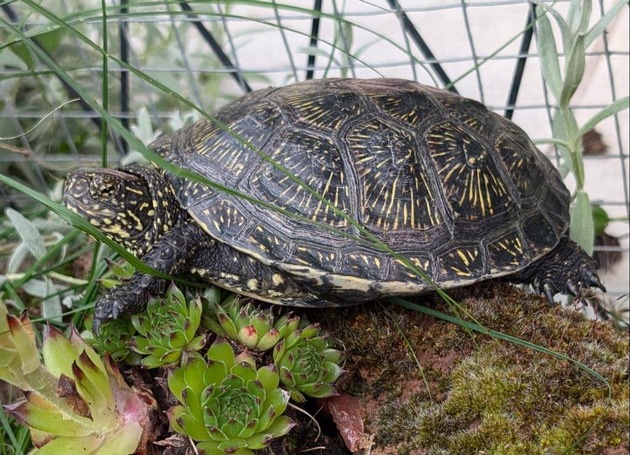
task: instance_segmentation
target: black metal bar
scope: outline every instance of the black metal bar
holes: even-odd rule
[[[10,4],[3,4],[1,5],[2,9],[8,18],[11,23],[16,24],[18,21],[18,16],[16,12]]]
[[[521,84],[528,55],[534,31],[535,15],[535,5],[531,3],[528,11],[525,31],[523,35],[519,52],[519,57],[516,64],[507,103],[507,107],[504,116],[508,119],[512,119],[514,111],[514,107],[516,103]]]
[[[239,71],[232,63],[227,55],[223,50],[212,34],[201,22],[198,16],[186,1],[180,0],[179,4],[182,10],[186,12],[189,18],[193,19],[193,23],[206,42],[208,43],[219,60],[224,67],[230,70],[230,73],[239,85],[247,92],[251,92],[252,90],[250,86]]]
[[[121,0],[121,20],[119,24],[119,32],[120,54],[121,61],[128,64],[129,58],[128,26],[126,18],[129,11],[128,4],[128,0]],[[120,106],[122,115],[120,120],[122,125],[125,129],[129,129],[129,120],[128,115],[130,111],[129,88],[129,73],[125,69],[121,69],[120,78]],[[123,152],[126,154],[128,151],[128,144],[126,140],[121,140]]]
[[[454,93],[458,93],[458,92],[454,85],[420,34],[417,28],[410,19],[406,12],[402,10],[398,0],[387,0],[390,6],[399,17],[406,32],[411,38],[425,58],[430,61],[429,64],[443,84],[445,88]]]
[[[313,13],[314,11],[311,27],[311,32],[310,37],[309,48],[317,48],[317,46],[319,35],[320,18],[320,14],[322,10],[322,0],[314,0]],[[315,53],[309,53],[307,63],[306,80],[313,79],[314,74],[316,57]]]

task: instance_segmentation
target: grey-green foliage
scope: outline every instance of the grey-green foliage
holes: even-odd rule
[[[0,276],[0,285],[4,286],[8,282],[22,289],[29,295],[42,300],[41,308],[42,316],[47,319],[53,319],[59,321],[62,311],[62,302],[61,295],[68,287],[61,282],[76,283],[75,279],[61,274],[52,272],[35,278],[30,266],[33,261],[42,261],[52,254],[49,248],[62,239],[62,234],[55,230],[46,234],[49,240],[47,243],[36,222],[29,220],[17,211],[10,208],[5,212],[20,240],[12,251],[8,261],[5,273]],[[55,256],[62,259],[66,250],[62,248]],[[40,224],[44,224],[43,220],[39,219]]]
[[[130,129],[133,133],[144,145],[148,146],[161,135],[163,131],[153,126],[152,119],[147,107],[143,106],[139,110],[134,124],[130,125]],[[177,110],[172,112],[170,117],[167,122],[170,131],[175,131],[202,118],[196,111],[188,111],[184,113]],[[139,162],[147,162],[146,158],[142,155],[141,151],[134,149],[124,156],[120,161],[122,165],[126,165]]]
[[[592,8],[592,0],[571,0],[566,18],[554,9],[538,0],[533,0],[537,7],[537,40],[541,64],[541,70],[548,87],[558,106],[553,118],[552,130],[554,139],[563,159],[563,175],[570,173],[575,177],[576,186],[571,209],[571,220],[570,237],[581,245],[589,255],[593,252],[594,226],[590,198],[584,189],[585,179],[581,137],[601,121],[606,118],[628,108],[629,102],[628,97],[620,99],[607,106],[580,127],[570,106],[571,99],[582,81],[586,65],[586,50],[621,10],[627,4],[627,0],[619,0],[593,26],[589,27]],[[560,43],[565,56],[561,70],[559,52],[549,16],[553,17],[561,36]]]

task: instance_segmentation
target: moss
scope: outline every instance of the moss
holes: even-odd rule
[[[612,447],[627,453],[629,438],[628,333],[615,330],[610,324],[585,320],[580,313],[546,305],[543,300],[506,285],[498,283],[458,292],[457,299],[484,326],[554,350],[578,361],[605,377],[611,386],[610,393],[606,385],[573,363],[484,335],[469,332],[456,325],[392,306],[367,306],[328,312],[311,312],[308,317],[323,324],[349,349],[346,376],[341,383],[342,390],[359,397],[365,409],[367,429],[375,435],[376,444],[371,454],[477,454],[482,452],[497,454],[549,454],[562,453],[599,454]],[[443,304],[433,302],[437,309],[447,311]],[[418,368],[411,350],[420,363]]]

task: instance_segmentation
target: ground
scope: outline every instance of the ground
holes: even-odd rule
[[[356,449],[358,453],[378,455],[465,454],[551,454],[562,453],[619,455],[628,453],[629,436],[628,333],[614,328],[611,323],[586,320],[579,312],[546,305],[543,299],[505,284],[493,282],[455,293],[456,298],[477,322],[488,328],[552,350],[580,362],[583,366],[500,339],[468,330],[457,325],[393,305],[372,304],[343,309],[308,310],[303,313],[312,321],[320,322],[347,350],[346,372],[339,382],[346,414],[363,417],[363,430],[356,422],[339,424],[345,433],[362,436],[365,449]],[[294,431],[293,437],[273,446],[268,454],[295,453],[322,447],[305,453],[337,454],[350,453],[344,449],[327,409],[332,408],[329,402],[310,403],[308,410],[318,415],[323,434],[315,443],[313,425],[302,425],[306,432]],[[440,311],[448,311],[448,307],[434,298],[424,298],[417,301]],[[591,369],[606,380],[607,384],[585,369]]]

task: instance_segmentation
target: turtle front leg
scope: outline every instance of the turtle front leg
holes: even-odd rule
[[[152,268],[169,275],[176,276],[188,271],[196,252],[208,247],[213,241],[199,226],[193,223],[186,223],[175,227],[165,233],[147,254],[141,259],[145,264]],[[93,330],[97,334],[101,324],[125,314],[135,314],[144,310],[150,297],[164,293],[167,286],[167,280],[147,274],[136,272],[129,281],[117,287],[96,301],[94,313]]]

